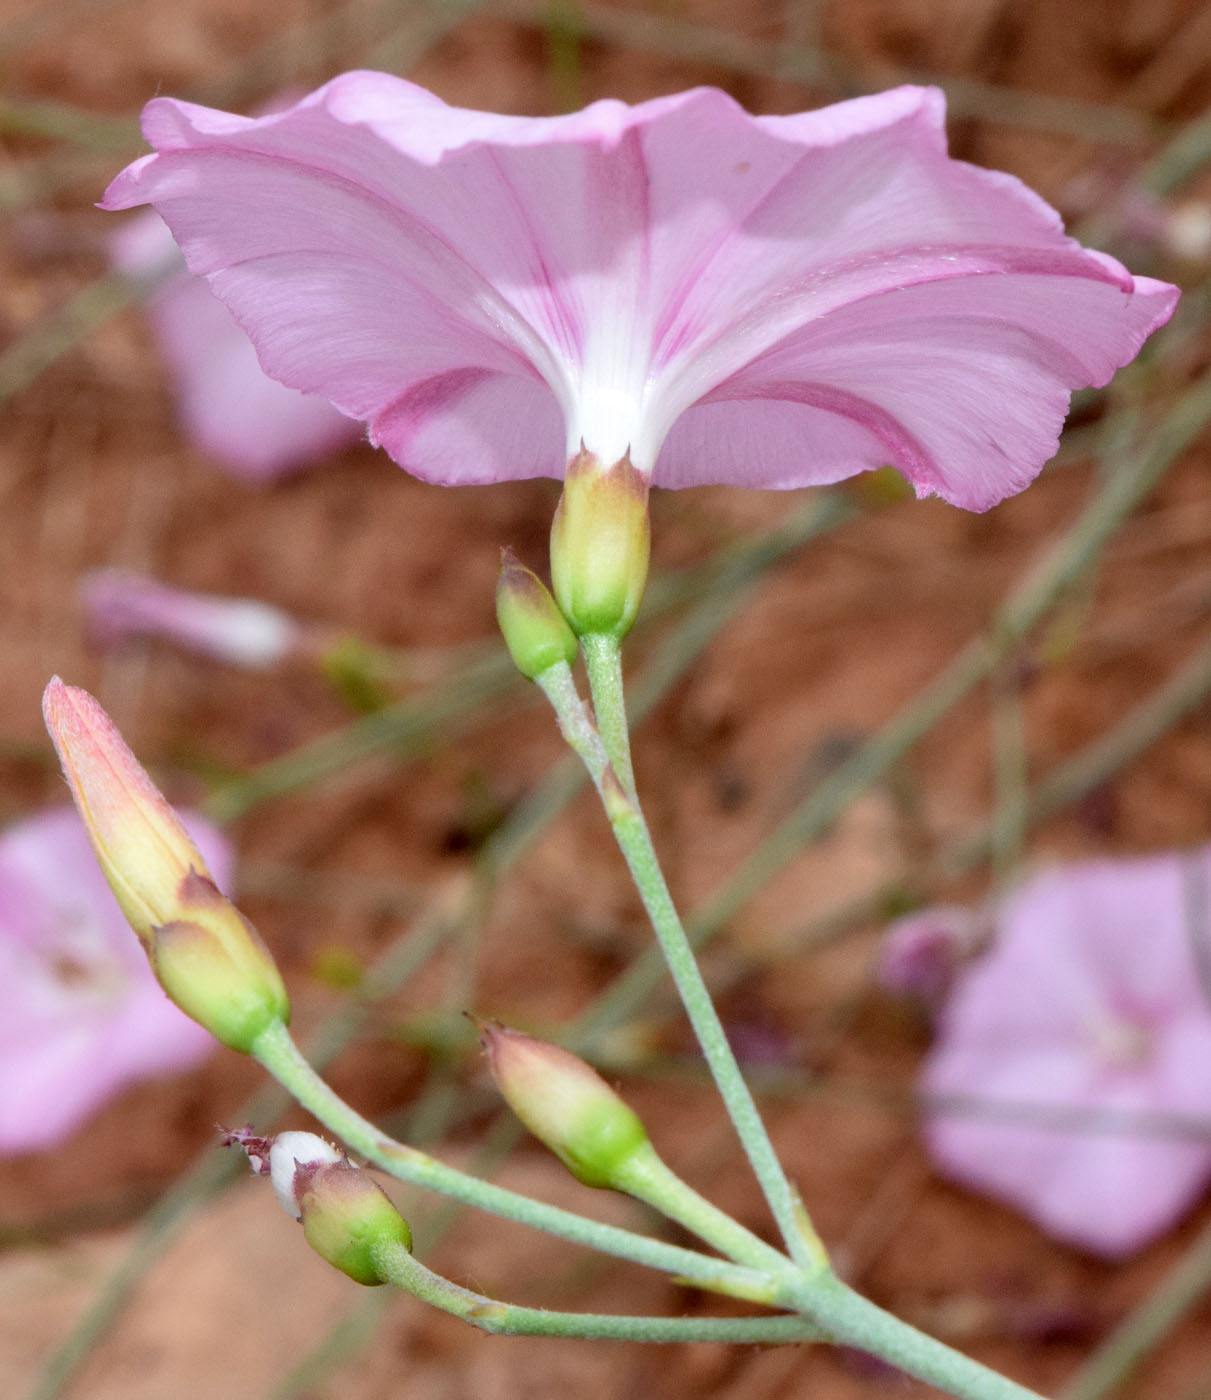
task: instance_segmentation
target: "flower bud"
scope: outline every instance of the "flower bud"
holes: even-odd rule
[[[56,677],[47,685],[43,702],[44,719],[62,764],[76,806],[82,818],[102,870],[132,928],[146,944],[156,927],[181,916],[179,892],[182,880],[192,872],[209,879],[211,874],[176,814],[155,787],[97,701],[85,690],[68,686]]]
[[[578,652],[578,642],[551,594],[536,574],[520,563],[510,548],[502,551],[501,567],[496,592],[496,612],[501,631],[514,663],[522,674],[532,680],[556,664],[572,664]]]
[[[637,1154],[651,1152],[648,1134],[639,1118],[589,1065],[568,1051],[506,1027],[484,1023],[479,1028],[494,1079],[507,1102],[528,1129],[555,1153],[574,1176],[586,1186],[623,1188],[623,1169]]]
[[[96,700],[86,692],[55,679],[47,687],[43,705],[45,720],[101,868],[127,920],[143,942],[155,974],[169,997],[188,1015],[233,1049],[248,1053],[259,1034],[271,1025],[289,1021],[289,1002],[277,968],[255,930],[216,887],[203,860],[175,813],[152,783]]]
[[[640,605],[648,571],[650,544],[648,508],[648,478],[633,466],[628,455],[606,468],[584,446],[567,467],[563,491],[551,529],[551,568],[554,593],[567,620],[577,634],[605,634],[621,639],[630,630]]]
[[[211,1032],[223,1044],[242,1053],[251,1053],[258,1036],[270,1026],[289,1022],[290,1004],[277,967],[256,930],[208,879],[191,873],[181,884],[183,917],[155,928],[149,949],[152,967],[165,992],[184,1012]]]
[[[269,1154],[270,1175],[279,1200],[288,1212],[301,1220],[306,1241],[321,1257],[359,1283],[370,1286],[386,1282],[375,1256],[376,1248],[393,1243],[411,1251],[412,1237],[409,1227],[385,1193],[367,1173],[352,1164],[330,1144],[310,1133],[289,1131],[276,1137]]]

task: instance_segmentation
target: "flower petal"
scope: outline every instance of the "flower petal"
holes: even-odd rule
[[[1171,313],[1176,290],[1142,280],[1064,236],[1057,214],[1013,178],[948,159],[940,92],[910,87],[791,117],[751,117],[725,94],[705,88],[632,107],[607,101],[561,118],[507,117],[450,108],[419,88],[383,74],[348,73],[284,113],[248,120],[165,99],[148,105],[144,131],[161,153],[134,163],[109,188],[105,208],[152,201],[172,227],[194,271],[206,275],[255,342],[267,371],[290,385],[329,397],[414,474],[446,482],[560,474],[581,443],[605,463],[625,455],[662,485],[716,482],[788,487],[832,480],[892,461],[925,491],[980,510],[1025,485],[1054,450],[1072,389],[1105,381]]]
[[[1105,383],[1170,313],[1177,297],[1172,288],[1143,279],[1126,291],[1118,279],[1099,275],[1100,263],[1055,256],[1052,271],[1015,270],[1009,257],[954,255],[953,268],[912,284],[906,264],[900,261],[889,286],[824,311],[711,391],[674,427],[656,468],[656,484],[681,486],[743,478],[758,486],[793,487],[841,479],[862,468],[894,464],[923,495],[934,493],[968,509],[983,510],[1028,484],[1056,448],[1073,389]]]
[[[257,482],[274,480],[306,466],[354,440],[361,431],[358,424],[338,412],[327,399],[290,389],[262,372],[253,345],[205,282],[187,274],[169,230],[154,212],[127,222],[111,242],[111,257],[117,267],[132,278],[164,278],[148,301],[147,314],[175,381],[178,411],[184,430],[201,451],[238,476]]]

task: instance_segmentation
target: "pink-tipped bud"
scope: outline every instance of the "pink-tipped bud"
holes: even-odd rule
[[[146,944],[156,927],[181,916],[180,886],[191,873],[210,880],[210,872],[178,817],[148,777],[101,706],[87,691],[66,685],[56,676],[47,686],[43,700],[44,719],[100,865],[128,922]]]
[[[511,549],[504,549],[502,553],[496,593],[496,607],[499,626],[514,663],[522,674],[532,681],[556,664],[572,664],[578,652],[578,641],[549,591],[535,573],[520,563]]]
[[[302,1132],[285,1132],[275,1138],[269,1152],[270,1177],[279,1200],[287,1212],[302,1222],[305,1238],[316,1253],[357,1282],[370,1287],[387,1282],[377,1251],[390,1244],[412,1250],[412,1236],[408,1225],[382,1189],[364,1171],[350,1163],[335,1147],[313,1134]]]
[[[207,867],[177,817],[91,694],[54,679],[46,689],[43,706],[46,723],[99,863],[127,920],[144,944],[153,969],[164,990],[179,1007],[228,1047],[247,1053],[264,1029],[289,1021],[289,1001],[275,963],[254,929],[216,887]]]
[[[648,1135],[640,1119],[590,1065],[564,1049],[500,1025],[480,1023],[480,1033],[494,1079],[507,1102],[528,1129],[554,1152],[574,1176],[588,1186],[624,1189],[625,1168],[640,1154],[652,1153]]]
[[[650,525],[648,511],[649,479],[634,467],[627,455],[607,468],[592,453],[582,449],[567,466],[563,492],[552,525],[550,546],[553,589],[563,614],[577,635],[602,634],[621,639],[630,630],[639,608],[647,578],[650,550]]]

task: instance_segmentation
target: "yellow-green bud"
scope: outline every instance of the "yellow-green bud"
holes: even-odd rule
[[[648,513],[648,478],[633,466],[628,455],[607,467],[584,448],[568,464],[562,495],[551,528],[551,571],[555,598],[576,634],[603,634],[621,639],[630,630],[639,608],[647,577],[650,549],[650,527]]]
[[[574,1176],[586,1186],[623,1188],[623,1167],[637,1154],[650,1150],[648,1135],[640,1119],[589,1065],[568,1051],[506,1027],[485,1023],[480,1026],[481,1038],[495,1080],[504,1098],[528,1129],[554,1152]]]
[[[327,1143],[309,1133],[291,1132],[278,1135],[269,1153],[270,1172],[279,1198],[287,1210],[301,1219],[306,1241],[321,1257],[361,1285],[372,1286],[386,1282],[376,1258],[376,1249],[391,1243],[412,1250],[411,1230],[387,1195],[367,1173],[351,1163]]]
[[[216,887],[205,864],[176,815],[144,771],[96,700],[85,692],[54,679],[47,688],[43,703],[46,722],[101,868],[131,926],[143,942],[154,972],[170,999],[223,1043],[245,1053],[268,1026],[289,1021],[289,1001],[278,970],[255,930]]]
[[[574,662],[578,651],[578,641],[549,591],[535,573],[520,563],[511,549],[503,549],[496,593],[496,608],[499,625],[510,654],[519,671],[532,681],[554,665]]]
[[[210,1031],[220,1042],[241,1053],[250,1053],[259,1035],[273,1024],[289,1022],[290,1008],[288,996],[275,962],[254,928],[208,879],[192,874],[182,883],[182,917],[154,929],[150,949],[151,965],[164,991],[186,1014]]]

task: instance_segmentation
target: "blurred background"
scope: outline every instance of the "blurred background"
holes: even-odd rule
[[[51,673],[94,691],[171,796],[222,825],[238,849],[237,894],[285,968],[303,1040],[321,1035],[336,1086],[363,1111],[452,1160],[558,1202],[660,1231],[638,1208],[587,1192],[512,1128],[483,1072],[463,1009],[576,1042],[626,1090],[672,1164],[753,1228],[767,1229],[762,1206],[664,981],[651,974],[645,921],[593,801],[573,780],[548,713],[502,663],[492,612],[499,547],[543,569],[555,482],[443,490],[411,480],[382,455],[317,425],[279,457],[239,461],[191,407],[188,360],[164,330],[163,254],[140,261],[114,244],[121,218],[93,208],[112,174],[143,150],[136,115],[159,92],[247,112],[357,66],[405,74],[456,104],[535,114],[716,84],[754,111],[789,112],[907,81],[937,82],[949,94],[952,153],[1026,178],[1085,240],[1187,290],[1176,320],[1107,391],[1079,396],[1060,455],[1033,488],[982,517],[910,498],[882,472],[827,493],[658,492],[653,502],[654,584],[628,655],[637,709],[636,769],[675,894],[708,939],[705,966],[789,1168],[846,1275],[880,1302],[1045,1392],[1183,1398],[1211,1394],[1211,1202],[1135,1258],[1108,1265],[1048,1239],[1021,1215],[939,1180],[918,1141],[915,1073],[930,1040],[930,1016],[874,975],[888,920],[936,900],[977,902],[1042,861],[1172,850],[1211,840],[1211,474],[1206,275],[1211,267],[1211,7],[1185,0],[670,0],[657,4],[447,0],[6,0],[0,10],[0,334],[0,657],[0,822],[17,822],[64,799],[38,702]],[[860,1358],[812,1351],[491,1340],[404,1299],[360,1291],[315,1259],[264,1189],[216,1148],[215,1123],[306,1123],[264,1094],[256,1066],[221,1051],[188,1073],[130,1086],[57,1144],[0,1159],[0,1372],[10,1395],[196,1399],[702,1395],[748,1399],[904,1395],[909,1384]],[[537,1305],[658,1312],[715,1307],[659,1278],[401,1191],[397,1196],[439,1268],[475,1288]],[[300,624],[288,653],[241,666],[158,640],[113,638],[86,610],[81,580],[99,568],[135,571],[183,589],[262,599]]]

